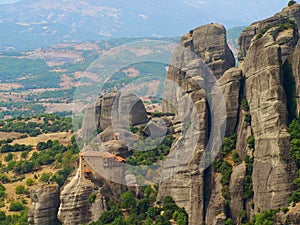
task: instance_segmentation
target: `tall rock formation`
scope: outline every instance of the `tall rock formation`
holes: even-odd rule
[[[59,219],[62,223],[67,225],[88,223],[94,220],[95,221],[101,214],[104,210],[103,206],[99,208],[99,212],[95,213],[98,215],[93,215],[93,209],[92,211],[93,205],[88,200],[89,196],[95,192],[96,186],[94,183],[80,179],[79,174],[79,169],[73,176],[69,177],[67,182],[62,189],[60,197],[61,201],[58,214]],[[101,205],[101,201],[99,204]]]
[[[103,131],[107,128],[113,126],[114,129],[121,128],[129,128],[127,127],[143,124],[149,121],[145,107],[141,99],[134,94],[125,92],[123,93],[113,92],[103,96],[100,96],[97,100],[95,104],[91,104],[86,107],[83,119],[81,135],[86,140],[99,133],[99,130]]]
[[[186,208],[189,215],[189,225],[199,224],[203,221],[209,224],[224,224],[227,218],[232,218],[236,224],[244,223],[259,212],[288,206],[287,200],[294,188],[293,183],[297,170],[296,165],[289,153],[290,137],[287,128],[290,121],[299,113],[300,105],[300,54],[299,33],[298,29],[300,25],[300,5],[294,4],[270,18],[252,24],[243,31],[239,39],[239,68],[232,68],[234,64],[231,55],[227,48],[226,44],[222,45],[225,31],[221,25],[212,24],[201,27],[189,32],[181,38],[180,46],[195,53],[207,64],[217,78],[219,86],[223,93],[227,109],[227,120],[226,137],[235,133],[237,137],[235,159],[239,155],[240,163],[233,162],[233,152],[216,158],[222,158],[232,166],[228,192],[224,188],[221,174],[213,171],[209,168],[205,171],[201,171],[197,166],[201,160],[208,142],[210,131],[210,120],[208,104],[205,96],[207,89],[194,84],[193,80],[201,84],[209,83],[201,70],[201,63],[195,59],[194,55],[189,53],[181,54],[175,53],[176,66],[170,66],[167,78],[177,84],[177,88],[166,88],[165,98],[170,101],[163,104],[163,111],[176,114],[173,121],[175,133],[180,134],[185,130],[185,113],[190,113],[192,106],[186,99],[190,99],[198,104],[197,111],[199,123],[197,147],[190,161],[170,178],[161,182],[159,192],[159,199],[167,195],[172,196],[178,205]],[[286,214],[279,213],[276,219],[277,224],[297,224],[298,209],[296,205]],[[171,152],[179,146],[188,150],[189,146],[180,145],[185,141],[179,138],[173,145]],[[297,99],[297,111],[293,105]],[[226,202],[224,193],[230,201]]]
[[[208,111],[206,96],[210,94],[214,82],[210,75],[218,78],[222,76],[225,71],[235,65],[235,61],[233,55],[226,42],[226,32],[224,26],[217,24],[212,24],[197,28],[182,37],[179,46],[180,46],[174,54],[173,60],[167,74],[167,78],[172,84],[166,83],[165,92],[165,97],[168,101],[164,101],[163,108],[164,113],[175,113],[175,118],[173,121],[175,132],[183,135],[178,139],[172,147],[171,153],[176,151],[176,149],[183,149],[191,154],[191,158],[175,172],[161,182],[159,190],[158,199],[160,200],[165,196],[171,196],[180,207],[184,207],[187,211],[189,215],[189,224],[197,225],[205,220],[206,203],[204,199],[205,193],[205,178],[203,168],[200,167],[200,162],[203,161],[204,152],[209,138]],[[222,84],[227,91],[232,90],[239,93],[240,71],[236,70],[232,70],[224,80]],[[231,109],[231,115],[230,122],[236,126],[237,106],[239,105],[233,103]],[[166,164],[163,172],[176,170],[177,164]],[[208,72],[207,68],[211,68],[212,74]],[[216,199],[220,194],[220,190],[216,194]],[[213,211],[211,221],[215,219]],[[187,125],[194,124],[192,128]],[[176,88],[172,86],[174,81]],[[191,136],[188,132],[192,132]]]
[[[226,136],[230,136],[229,135],[234,133],[237,129],[238,124],[239,120],[239,111],[240,107],[239,104],[241,96],[240,96],[243,86],[242,81],[243,83],[243,78],[241,69],[236,68],[229,68],[224,74],[218,81],[219,86],[221,89],[223,93],[226,103],[227,118],[226,131]]]
[[[294,52],[289,61],[291,62],[293,71],[293,75],[295,79],[296,96],[297,106],[297,111],[296,113],[300,115],[300,43],[298,43],[294,51]]]
[[[278,208],[286,206],[288,197],[291,192],[293,187],[292,182],[294,178],[295,165],[289,154],[289,135],[287,131],[288,118],[287,101],[282,79],[285,79],[282,69],[283,57],[283,53],[281,44],[278,40],[281,36],[281,32],[285,32],[288,40],[290,34],[294,34],[293,27],[280,31],[279,27],[274,27],[267,31],[261,38],[254,40],[244,60],[243,71],[246,77],[246,97],[249,103],[250,111],[252,118],[251,124],[255,141],[253,176],[253,183],[255,212],[263,211],[273,208]]]
[[[82,224],[89,223],[93,221],[97,221],[98,219],[105,210],[107,210],[106,201],[109,197],[113,198],[119,194],[117,190],[111,189],[109,184],[103,179],[90,180],[84,179],[79,176],[80,170],[78,169],[76,173],[69,177],[66,183],[62,189],[60,196],[60,204],[58,213],[58,217],[61,222],[65,225]],[[88,200],[93,193],[95,195],[95,199],[92,202]]]
[[[32,191],[30,195],[32,203],[29,209],[28,218],[28,222],[30,225],[45,224],[50,225],[54,225],[58,224],[57,214],[60,201],[59,195],[60,195],[59,187],[55,185],[46,185]]]
[[[235,60],[233,54],[230,49],[227,43],[226,38],[226,31],[223,25],[216,24],[204,25],[206,26],[199,27],[191,31],[187,34],[182,37],[180,44],[185,47],[188,48],[202,59],[211,70],[216,77],[217,78],[221,77],[225,71],[235,65]]]

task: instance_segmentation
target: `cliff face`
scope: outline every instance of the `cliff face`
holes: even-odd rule
[[[170,178],[161,182],[159,192],[159,199],[167,195],[172,196],[178,205],[186,208],[189,215],[189,224],[197,225],[204,221],[208,224],[224,224],[227,218],[232,218],[236,224],[241,224],[252,218],[256,213],[273,209],[288,207],[287,200],[294,188],[293,181],[296,177],[297,168],[294,161],[289,153],[290,137],[287,128],[289,123],[299,112],[300,100],[294,96],[300,96],[300,49],[298,28],[300,24],[300,5],[295,4],[272,17],[252,24],[243,31],[239,39],[239,68],[232,68],[234,64],[231,55],[226,44],[222,45],[224,38],[225,30],[221,25],[212,24],[201,27],[189,32],[181,38],[180,46],[193,52],[204,61],[218,80],[219,86],[223,93],[227,109],[227,125],[225,136],[235,134],[236,140],[235,146],[232,152],[219,154],[215,160],[222,160],[231,165],[229,180],[225,182],[223,176],[229,175],[209,167],[204,171],[194,168],[200,163],[206,147],[210,131],[210,116],[204,89],[193,85],[193,80],[199,82],[207,82],[206,78],[201,75],[201,64],[196,62],[192,54],[176,55],[175,59],[181,62],[179,69],[171,66],[166,77],[176,83],[194,103],[202,102],[198,112],[199,124],[199,137],[196,150],[187,166],[177,172]],[[170,102],[163,105],[163,111],[177,114],[173,121],[175,132],[179,134],[184,128],[184,108],[188,113],[192,104],[183,103],[183,94],[178,89],[166,90],[165,96],[177,104],[171,106]],[[276,224],[299,224],[299,206],[294,206],[287,214],[279,213],[276,218]],[[189,72],[198,70],[200,75],[189,76]],[[297,99],[297,110],[290,107]],[[171,148],[175,149],[180,143],[180,138]],[[295,91],[292,86],[291,82],[295,82]]]
[[[293,75],[294,75],[296,86],[296,92],[297,100],[296,98],[297,104],[297,112],[300,112],[300,43],[298,43],[292,56],[291,57],[290,61],[292,62]]]
[[[125,127],[132,126],[145,123],[148,121],[147,114],[146,110],[142,101],[138,97],[133,94],[129,93],[129,94],[120,95],[120,93],[113,93],[100,97],[97,101],[95,108],[96,112],[96,116],[95,120],[97,127],[103,130],[110,126],[114,123],[120,125],[120,124]]]
[[[30,195],[31,197],[32,203],[29,210],[28,217],[28,223],[32,225],[37,224],[41,224],[56,225],[58,222],[57,215],[58,209],[60,202],[59,196],[60,192],[58,187],[54,185],[50,185],[46,186],[43,186],[36,190],[33,190]]]
[[[98,178],[90,180],[81,178],[79,175],[79,168],[78,171],[70,177],[68,179],[61,191],[60,198],[60,204],[58,213],[58,217],[60,221],[64,224],[68,225],[89,223],[93,221],[97,221],[98,219],[105,210],[107,210],[106,201],[109,198],[113,198],[119,195],[120,193],[119,189],[115,187],[112,183],[103,179]],[[93,201],[89,200],[91,195],[95,195],[95,199]]]
[[[278,28],[271,28],[264,36],[254,42],[249,49],[245,59],[243,72],[246,77],[246,97],[249,103],[250,111],[252,118],[251,125],[255,141],[253,176],[253,183],[255,212],[267,210],[271,208],[278,208],[286,206],[286,200],[291,192],[293,187],[292,182],[295,177],[294,172],[296,168],[289,154],[289,135],[287,131],[288,118],[287,101],[285,91],[281,81],[285,78],[282,70],[283,60],[283,53],[279,40],[281,34]],[[287,35],[295,33],[291,30],[284,31]]]
[[[258,34],[265,28],[269,27],[273,27],[279,24],[284,24],[291,20],[295,22],[298,28],[300,25],[300,5],[296,4],[292,6],[284,8],[280,13],[278,13],[272,17],[266,19],[252,24],[243,31],[238,41],[239,45],[238,57],[239,63],[243,62],[244,59],[247,54],[248,51],[252,41],[254,37]]]
[[[199,162],[203,160],[204,151],[209,138],[208,111],[205,89],[210,89],[213,82],[202,61],[198,57],[202,59],[215,75],[216,77],[220,77],[227,69],[233,66],[235,62],[232,53],[226,43],[226,32],[223,26],[216,24],[212,24],[198,28],[183,36],[179,45],[181,47],[175,54],[167,75],[167,79],[178,85],[173,89],[167,81],[165,91],[165,99],[169,100],[163,103],[163,111],[169,113],[175,113],[176,115],[173,121],[175,132],[179,134],[183,134],[172,147],[171,152],[175,152],[178,148],[192,154],[191,158],[174,173],[160,183],[158,198],[159,200],[164,196],[171,196],[180,207],[184,207],[189,214],[189,218],[190,224],[197,224],[205,220],[207,203],[205,200],[207,180],[204,174],[203,168],[199,167]],[[239,92],[241,74],[239,70],[232,69],[224,79],[222,84],[227,93],[226,97],[230,97],[230,93],[234,88],[234,93]],[[238,104],[233,103],[228,100],[231,116],[229,120],[231,124],[236,124],[237,109]],[[216,209],[216,204],[213,203],[209,208],[212,222],[216,212],[225,207],[219,206]],[[219,203],[221,190],[218,180],[212,184],[219,188],[214,195],[215,200]],[[175,170],[178,164],[165,165],[164,171]],[[194,127],[187,129],[187,124],[193,124]],[[183,161],[185,156],[181,156]],[[187,51],[180,49],[185,48]]]
[[[233,54],[230,49],[227,43],[226,38],[226,32],[225,28],[221,25],[217,24],[212,24],[197,28],[193,30],[189,33],[182,37],[181,44],[182,46],[191,48],[189,49],[200,57],[207,65],[212,71],[217,78],[221,77],[225,71],[235,65],[235,60]]]
[[[59,207],[58,217],[60,221],[64,224],[79,224],[88,223],[92,221],[97,219],[93,214],[93,209],[92,211],[93,206],[88,200],[89,196],[95,191],[96,185],[91,182],[83,181],[79,176],[79,168],[77,172],[74,176],[68,178],[69,180],[67,184],[63,188],[60,195],[61,203]],[[100,207],[98,214],[99,217],[104,209]]]

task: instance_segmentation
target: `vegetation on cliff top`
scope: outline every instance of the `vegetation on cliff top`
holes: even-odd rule
[[[278,28],[279,33],[280,32],[291,28],[292,29],[293,29],[297,28],[297,26],[295,22],[291,20],[287,20],[285,23],[279,24],[275,26],[268,25],[264,27],[260,30],[259,31],[257,35],[256,36],[255,40],[258,40],[259,39],[272,28]]]

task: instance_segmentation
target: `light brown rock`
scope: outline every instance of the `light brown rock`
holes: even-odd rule
[[[245,59],[243,72],[246,77],[246,96],[248,100],[252,117],[252,128],[255,139],[254,166],[252,179],[253,181],[255,212],[278,208],[286,206],[288,197],[293,189],[292,182],[295,176],[295,165],[289,154],[289,135],[287,131],[287,117],[286,98],[284,90],[281,83],[281,67],[282,61],[280,47],[275,41],[274,32],[270,31],[265,34],[262,38],[253,43],[249,50]]]
[[[56,185],[44,185],[46,186],[42,186],[35,190],[32,190],[30,195],[32,202],[29,209],[28,218],[28,223],[31,225],[38,225],[43,224],[52,225],[56,225],[58,221],[57,216],[58,209],[60,202],[59,196],[60,192],[59,187]]]
[[[244,194],[243,186],[244,180],[246,173],[246,165],[243,163],[239,165],[234,167],[233,166],[233,170],[231,176],[229,188],[230,196],[231,197],[230,204],[231,215],[233,220],[236,224],[241,223],[241,220],[239,214],[243,210],[244,206],[243,194]]]
[[[240,36],[238,41],[239,45],[239,49],[238,56],[239,64],[242,64],[252,42],[252,39],[264,28],[268,26],[268,25],[272,27],[276,26],[280,24],[284,24],[290,20],[294,21],[297,25],[299,28],[300,22],[300,5],[298,4],[292,5],[294,6],[284,8],[281,12],[274,15],[274,16],[261,21],[256,22],[252,24],[248,27],[244,29],[244,30]]]
[[[243,79],[241,70],[237,68],[232,68],[228,70],[224,73],[224,74],[218,81],[220,87],[224,95],[224,96],[226,103],[227,119],[226,130],[226,134],[224,135],[228,136],[236,132],[238,124],[239,110],[240,93],[241,91],[242,79]]]
[[[207,207],[205,220],[207,224],[216,224],[220,224],[220,221],[219,215],[221,214],[225,215],[225,219],[226,221],[226,201],[222,195],[222,186],[221,181],[222,175],[220,174],[215,174],[213,181],[210,198],[209,197],[208,207]],[[218,223],[214,221],[219,221]]]

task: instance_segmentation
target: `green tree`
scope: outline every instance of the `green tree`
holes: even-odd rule
[[[6,219],[6,217],[5,212],[1,211],[0,212],[0,221],[5,221]]]
[[[89,197],[88,199],[89,203],[94,203],[97,195],[96,193],[92,193]]]
[[[20,185],[16,187],[15,190],[16,194],[20,194],[18,195],[25,194],[29,194],[28,188],[27,190],[23,185]]]
[[[45,182],[45,183],[49,182],[52,175],[52,173],[43,173],[40,178],[39,181],[41,182]]]
[[[296,1],[292,0],[291,0],[288,2],[288,6],[291,6],[297,3]]]
[[[232,219],[230,218],[229,218],[225,221],[225,225],[234,225],[234,223]]]
[[[24,205],[20,202],[11,202],[10,206],[9,207],[9,211],[14,211],[16,212],[21,211],[25,209]]]
[[[134,195],[131,191],[126,191],[128,192],[123,193],[120,198],[121,202],[120,206],[123,208],[124,208],[129,211],[131,209],[136,207],[137,203]]]
[[[241,106],[243,110],[247,112],[248,110],[249,112],[250,107],[249,109],[249,105],[248,102],[246,98],[243,98],[241,102]]]
[[[164,216],[159,216],[155,224],[156,225],[171,225],[170,221]]]
[[[249,223],[249,225],[272,225],[274,224],[274,220],[273,222],[275,215],[280,211],[278,210],[271,210],[269,211],[263,212],[256,215],[253,218]]]
[[[246,141],[248,145],[248,148],[251,149],[255,149],[255,139],[253,135],[252,135],[248,137]]]
[[[115,219],[122,215],[121,211],[115,207],[112,207],[112,209],[108,211],[106,211],[100,216],[99,220],[100,224],[108,224],[112,223]]]
[[[4,159],[6,163],[7,162],[8,162],[12,160],[13,158],[13,154],[12,153],[8,153],[5,157]]]
[[[30,178],[29,177],[26,181],[26,185],[29,186],[33,186],[35,182],[34,179]]]
[[[21,153],[21,158],[25,160],[27,159],[29,152],[30,151],[25,151]]]

